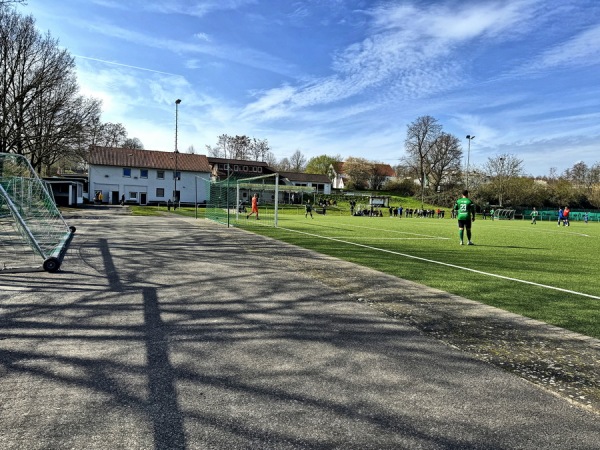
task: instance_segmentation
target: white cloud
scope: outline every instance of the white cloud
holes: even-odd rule
[[[600,63],[600,24],[586,30],[580,33],[569,40],[543,53],[531,64],[530,69],[537,70],[546,70],[552,68],[556,68],[578,66],[590,66]]]

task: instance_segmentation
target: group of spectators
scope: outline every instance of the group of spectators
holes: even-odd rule
[[[443,219],[445,216],[445,211],[440,209],[418,209],[389,206],[388,208],[389,216],[401,218],[403,217],[408,218],[416,217],[421,218],[438,218]],[[356,216],[383,217],[383,212],[382,208],[372,206],[369,208],[356,208],[356,203],[351,201],[350,206],[351,215]]]

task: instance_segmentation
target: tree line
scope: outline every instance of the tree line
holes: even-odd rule
[[[143,148],[141,141],[136,138],[128,139],[126,128],[121,124],[101,123],[101,100],[80,95],[75,72],[75,61],[66,49],[59,49],[59,42],[48,33],[42,34],[36,30],[34,17],[18,14],[9,3],[24,3],[19,1],[1,1],[0,6],[0,152],[24,155],[39,174],[48,174],[52,167],[81,165],[86,159],[86,152],[90,145]]]

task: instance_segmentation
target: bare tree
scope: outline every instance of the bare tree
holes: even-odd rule
[[[250,143],[249,154],[254,161],[265,161],[265,158],[270,149],[267,139],[260,140],[260,139],[253,138]]]
[[[593,167],[589,167],[585,162],[581,161],[575,164],[572,168],[565,170],[564,177],[572,183],[574,187],[579,189],[585,193],[585,195],[589,195],[593,191],[594,185],[600,183],[600,163],[596,163]]]
[[[431,167],[430,159],[430,155],[443,128],[434,117],[428,116],[421,116],[407,126],[407,136],[405,142],[405,149],[408,156],[403,159],[406,165],[412,168],[414,174],[420,180],[421,188],[421,197],[423,202],[425,187],[428,182],[429,171]]]
[[[264,157],[264,162],[270,167],[276,169],[277,167],[277,160],[275,156],[272,151],[267,151]]]
[[[275,164],[275,169],[279,171],[285,172],[289,172],[292,171],[292,166],[288,158],[284,157],[279,161]]]
[[[291,156],[289,159],[292,170],[292,171],[297,172],[303,172],[305,168],[306,163],[306,159],[302,153],[297,149]]]
[[[489,157],[484,169],[490,178],[492,186],[498,194],[498,201],[500,206],[504,206],[509,205],[514,202],[516,196],[510,194],[513,190],[512,181],[523,175],[523,161],[515,156],[510,154],[503,154],[492,157]]]
[[[135,137],[133,138],[126,138],[122,146],[123,148],[136,149],[144,149],[143,143],[142,143],[140,139],[139,139]]]
[[[460,170],[462,155],[462,151],[459,138],[447,133],[442,132],[435,141],[428,156],[428,172],[433,190],[437,192],[441,184],[445,182],[447,184],[453,179],[452,175],[457,174]]]
[[[90,126],[99,119],[100,101],[78,97],[74,60],[66,51],[59,48],[57,41],[48,34],[42,36],[36,31],[34,18],[22,16],[7,6],[0,3],[0,152],[12,152],[25,155],[37,171],[56,162],[77,154],[88,141]]]

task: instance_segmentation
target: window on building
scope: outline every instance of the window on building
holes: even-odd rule
[[[181,172],[179,171],[175,172],[174,173],[174,178],[178,178],[176,179],[179,180],[181,179]]]
[[[165,171],[163,170],[158,170],[157,173],[157,179],[164,179],[165,177]]]
[[[239,170],[239,165],[235,164],[237,165],[234,165],[234,170],[237,171]]]
[[[164,198],[164,188],[156,188],[156,197],[159,198]]]
[[[123,168],[123,177],[127,177],[130,178],[131,176],[132,169],[130,168]]]
[[[140,169],[140,178],[144,178],[147,179],[148,177],[148,169]]]
[[[257,171],[257,167],[256,166],[252,166],[252,171],[255,172]]]
[[[138,193],[136,192],[129,192],[129,199],[133,200],[137,200],[138,196]]]
[[[247,172],[248,170],[248,166],[244,165],[246,166],[243,166],[243,171]]]
[[[258,167],[257,170],[259,173],[262,173],[262,167]]]

